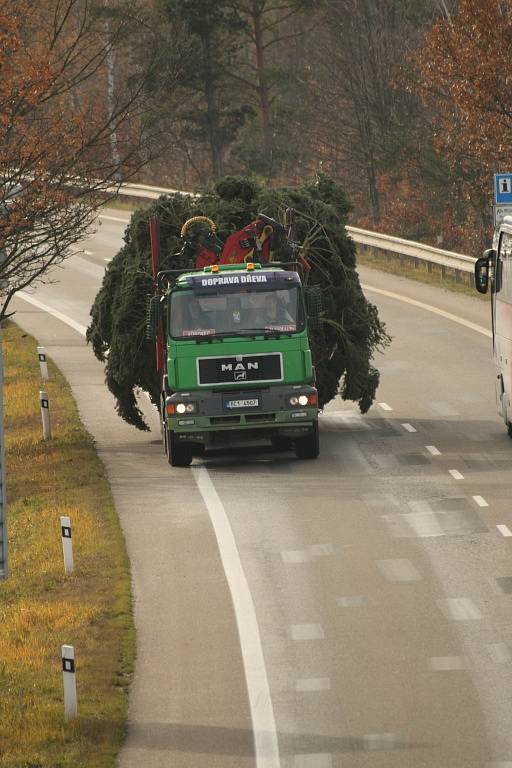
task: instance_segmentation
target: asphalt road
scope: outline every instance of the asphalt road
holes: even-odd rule
[[[362,768],[459,768],[512,768],[512,508],[512,444],[495,412],[488,305],[482,301],[362,268],[366,294],[377,306],[395,340],[377,364],[383,374],[376,403],[365,417],[350,403],[332,402],[321,417],[321,458],[301,463],[291,454],[243,449],[194,460],[192,469],[169,469],[161,452],[156,414],[151,414],[153,433],[141,434],[117,418],[101,369],[81,336],[105,266],[119,246],[125,213],[110,212],[96,234],[54,276],[58,282],[38,288],[31,298],[41,305],[16,300],[17,321],[45,345],[72,385],[84,423],[92,433],[109,474],[132,565],[138,645],[136,672],[131,692],[129,734],[120,758],[120,768],[246,768]]]

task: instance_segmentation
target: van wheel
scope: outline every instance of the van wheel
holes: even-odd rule
[[[295,441],[295,450],[297,458],[302,459],[316,459],[319,454],[319,437],[318,420],[315,420],[312,431],[304,437],[300,438]]]
[[[163,429],[166,435],[166,453],[169,464],[174,467],[189,467],[192,461],[192,445],[187,443],[179,443],[175,437],[173,431],[168,429],[167,426]]]

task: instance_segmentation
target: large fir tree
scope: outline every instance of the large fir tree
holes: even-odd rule
[[[162,197],[149,209],[135,211],[125,234],[125,244],[108,266],[102,285],[91,310],[92,320],[87,336],[97,357],[105,363],[107,385],[116,398],[119,415],[140,429],[148,429],[136,404],[135,390],[141,388],[148,392],[154,405],[159,405],[160,394],[154,356],[154,344],[145,340],[146,296],[152,292],[151,264],[148,219],[157,215],[160,225],[162,268],[177,266],[173,256],[179,249],[180,228],[186,219],[195,215],[207,215],[217,223],[220,237],[224,238],[256,218],[259,211],[282,221],[287,207],[296,210],[298,239],[303,243],[303,253],[312,266],[305,279],[307,287],[320,286],[324,309],[319,327],[309,331],[321,408],[338,393],[345,399],[357,401],[362,412],[366,412],[373,402],[380,376],[371,361],[375,353],[390,341],[376,309],[363,295],[356,269],[355,247],[345,228],[349,204],[341,187],[327,177],[321,176],[303,186],[263,189],[251,180],[229,177],[220,180],[213,189],[197,198],[178,194]]]

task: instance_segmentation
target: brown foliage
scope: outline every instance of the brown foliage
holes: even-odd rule
[[[36,4],[22,0],[0,0],[0,275],[3,303],[0,318],[4,316],[10,300],[16,291],[27,286],[68,255],[69,247],[83,237],[93,218],[98,195],[118,180],[120,173],[129,174],[139,162],[137,141],[124,142],[122,155],[112,153],[112,137],[129,119],[132,126],[141,108],[140,85],[110,106],[102,95],[107,88],[96,85],[104,77],[108,59],[122,31],[122,21],[106,36],[104,20],[94,14],[89,0],[46,0]]]

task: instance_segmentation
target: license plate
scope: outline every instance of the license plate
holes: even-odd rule
[[[248,398],[244,399],[224,399],[224,405],[225,409],[229,410],[250,408],[257,408],[260,406],[260,402],[259,398]]]

